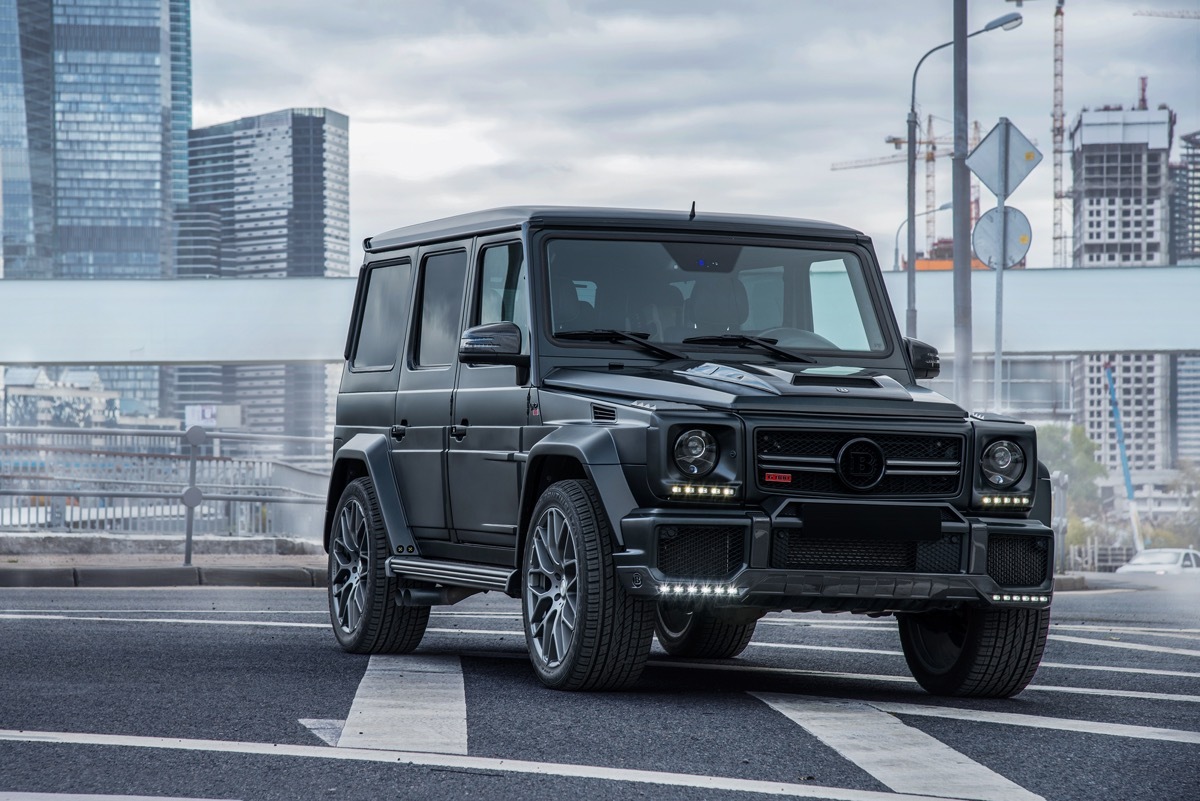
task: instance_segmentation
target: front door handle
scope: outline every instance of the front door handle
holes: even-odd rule
[[[469,426],[469,422],[467,420],[463,420],[461,424],[451,426],[450,435],[457,441],[462,441],[467,434],[467,430]]]
[[[393,425],[390,430],[391,436],[395,441],[402,441],[406,432],[406,426],[402,425]]]

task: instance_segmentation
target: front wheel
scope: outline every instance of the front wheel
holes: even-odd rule
[[[674,605],[660,603],[656,609],[655,632],[661,645],[671,656],[716,659],[731,658],[741,653],[749,643],[755,631],[756,623],[743,624],[728,622],[709,612],[702,610],[690,610]]]
[[[1039,666],[1047,638],[1050,618],[1049,610],[1025,609],[962,609],[958,610],[900,615],[898,621],[902,649],[913,676],[924,689],[935,695],[1004,698],[1017,694],[1027,686]]]
[[[430,607],[398,607],[395,602],[396,590],[416,584],[386,575],[386,563],[390,550],[375,490],[369,478],[360,478],[347,485],[336,508],[329,546],[329,611],[335,637],[344,650],[359,654],[406,653],[415,649],[423,638],[430,614]]]
[[[593,486],[589,481],[569,480],[556,483],[547,488],[534,509],[522,559],[522,607],[525,636],[534,670],[544,685],[561,690],[612,690],[625,688],[637,681],[648,657],[653,629],[650,603],[627,595],[616,576],[612,558],[612,533]]]

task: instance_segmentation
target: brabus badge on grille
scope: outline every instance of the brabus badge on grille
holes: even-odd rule
[[[837,455],[835,462],[835,470],[840,479],[850,488],[861,491],[871,489],[880,483],[886,470],[886,459],[880,446],[872,440],[864,437],[853,439],[843,445]]]
[[[849,393],[850,389],[843,387],[835,387],[836,391],[840,393]]]
[[[764,481],[774,483],[791,483],[792,479],[792,475],[788,473],[768,472],[764,476]]]

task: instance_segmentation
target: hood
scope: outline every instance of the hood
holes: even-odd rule
[[[964,410],[937,393],[915,385],[906,385],[879,371],[855,367],[838,367],[797,364],[788,366],[695,361],[666,363],[651,367],[626,368],[618,371],[601,368],[572,367],[555,369],[546,376],[544,383],[549,388],[614,397],[649,405],[682,404],[741,412],[797,412],[838,415],[918,416],[962,420],[967,416]]]

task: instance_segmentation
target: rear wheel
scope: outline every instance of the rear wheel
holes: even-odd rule
[[[408,653],[418,646],[426,629],[430,612],[429,607],[398,607],[395,602],[396,590],[418,584],[386,575],[386,563],[390,550],[374,487],[368,478],[358,478],[346,487],[336,508],[329,546],[329,611],[334,634],[342,648],[353,653]]]
[[[914,678],[928,691],[936,695],[990,697],[1000,698],[1014,696],[1028,685],[1039,665],[1047,638],[1050,617],[1049,610],[1025,609],[961,609],[899,616],[899,632],[904,655]]]
[[[547,687],[566,690],[610,690],[626,688],[637,681],[648,657],[653,629],[651,604],[626,594],[617,578],[612,560],[612,534],[593,485],[585,480],[567,480],[549,486],[535,507],[522,561],[522,606],[525,635],[535,673]]]
[[[710,612],[703,610],[690,610],[674,605],[660,603],[656,610],[655,633],[662,647],[672,656],[717,659],[731,658],[741,653],[749,643],[755,631],[756,622],[744,623],[727,622]]]

